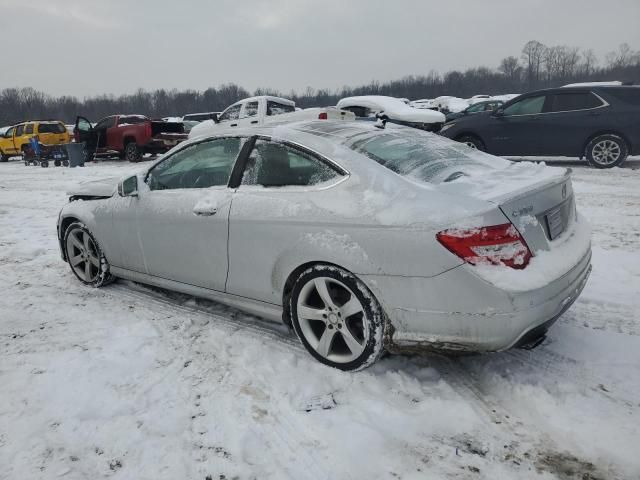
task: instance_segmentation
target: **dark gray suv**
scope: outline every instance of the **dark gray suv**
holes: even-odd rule
[[[493,111],[456,119],[444,125],[440,133],[444,136],[467,144],[472,147],[495,155],[528,156],[565,156],[585,158],[596,168],[610,168],[622,164],[628,155],[640,154],[640,86],[587,86],[582,87],[566,87],[536,91],[519,96]]]

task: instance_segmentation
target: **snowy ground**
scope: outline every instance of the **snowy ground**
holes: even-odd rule
[[[55,231],[56,213],[66,200],[65,189],[79,180],[122,174],[140,167],[111,161],[76,169],[27,167],[16,161],[0,165],[0,478],[13,479],[254,479],[478,479],[640,479],[640,172],[640,158],[617,170],[599,171],[575,163],[574,182],[579,207],[594,225],[594,271],[581,298],[553,329],[545,343],[536,350],[452,359],[440,357],[388,357],[372,368],[354,375],[329,369],[312,360],[285,329],[217,305],[123,281],[98,290],[82,287],[59,257]]]

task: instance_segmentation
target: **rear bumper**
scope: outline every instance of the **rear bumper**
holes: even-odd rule
[[[591,271],[591,250],[567,273],[542,288],[532,291],[512,293],[499,289],[472,274],[468,265],[463,265],[431,278],[401,277],[372,278],[364,276],[364,280],[381,300],[391,322],[391,332],[387,339],[387,348],[391,351],[414,351],[429,350],[466,352],[492,352],[504,350],[529,342],[535,337],[543,334],[577,299],[585,286]]]

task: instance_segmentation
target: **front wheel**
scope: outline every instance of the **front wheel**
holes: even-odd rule
[[[289,299],[292,324],[297,335],[310,354],[325,365],[347,371],[359,370],[373,364],[383,352],[384,314],[378,302],[365,285],[351,273],[337,267],[326,265],[317,265],[306,270],[299,276],[294,285]]]
[[[0,152],[0,162],[8,162],[9,158],[9,156],[4,154],[5,153]]]
[[[485,151],[485,147],[483,143],[479,138],[472,135],[466,135],[455,139],[459,142],[465,144],[474,150]]]
[[[96,240],[84,224],[80,223],[72,223],[66,230],[64,238],[65,255],[74,275],[83,283],[97,288],[107,284],[115,279],[109,272],[109,265]]]
[[[125,150],[125,158],[130,162],[138,162],[141,158],[141,154],[140,150],[135,142],[131,142],[126,145]]]
[[[601,169],[615,167],[620,165],[624,162],[628,155],[628,148],[626,143],[620,136],[608,134],[599,136],[590,141],[586,148],[586,156],[588,161],[593,167]]]

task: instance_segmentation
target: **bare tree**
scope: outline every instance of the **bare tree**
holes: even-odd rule
[[[541,66],[543,62],[543,57],[547,48],[545,45],[535,40],[532,40],[526,43],[522,51],[522,58],[524,59],[529,87],[532,88],[539,82]]]

